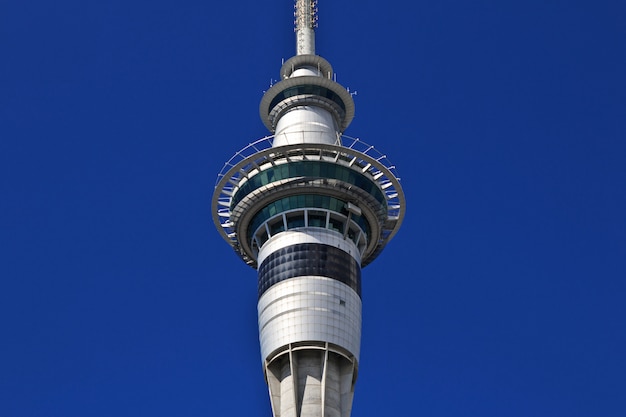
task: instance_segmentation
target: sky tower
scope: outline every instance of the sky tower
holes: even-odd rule
[[[296,55],[285,62],[280,70],[281,81],[273,85],[263,96],[260,106],[260,118],[272,134],[246,146],[230,159],[219,174],[212,202],[213,219],[220,233],[246,263],[258,271],[258,326],[264,373],[269,389],[272,410],[275,417],[350,417],[359,363],[361,328],[361,269],[375,259],[398,230],[404,216],[405,200],[393,165],[372,146],[343,134],[354,116],[354,104],[351,93],[336,82],[331,64],[315,53],[315,29],[317,25],[317,0],[295,0]]]

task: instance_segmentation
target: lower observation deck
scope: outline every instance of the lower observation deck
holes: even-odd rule
[[[363,267],[375,259],[399,228],[405,213],[405,198],[394,167],[382,153],[359,139],[346,136],[338,136],[335,144],[313,143],[298,143],[273,147],[275,136],[267,136],[252,143],[236,153],[224,166],[218,176],[212,202],[213,219],[221,235],[247,264],[256,268],[258,245],[264,243],[260,231],[265,229],[264,222],[273,220],[266,215],[259,214],[259,210],[276,201],[294,199],[289,196],[307,194],[317,189],[331,194],[329,202],[346,196],[363,203],[363,213],[355,213],[346,219],[346,234],[356,231],[367,237],[360,242],[358,236],[350,236],[360,247]],[[300,184],[286,184],[294,179],[289,177],[288,169],[307,173],[307,181]],[[267,176],[273,177],[274,184],[281,184],[280,192],[271,193],[267,185]],[[331,225],[333,217],[329,211],[326,225]],[[314,169],[320,170],[314,178],[308,175]],[[305,213],[303,218],[308,222],[311,216]],[[314,132],[302,132],[310,137]],[[290,221],[286,216],[285,225]]]

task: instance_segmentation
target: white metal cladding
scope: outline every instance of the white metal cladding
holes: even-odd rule
[[[258,303],[258,318],[262,359],[265,361],[273,351],[291,343],[314,341],[331,343],[340,346],[355,356],[357,362],[360,354],[361,324],[361,300],[355,291],[346,285],[331,278],[310,276],[289,279],[274,285],[263,294]]]
[[[331,113],[321,107],[311,106],[299,106],[292,108],[282,115],[277,123],[275,139],[273,145],[275,147],[286,145],[302,143],[319,143],[334,144],[337,139],[337,127],[334,119]],[[325,132],[321,134],[318,132]]]
[[[282,248],[297,244],[306,243],[316,243],[329,245],[338,248],[351,255],[360,266],[361,260],[359,251],[354,242],[349,239],[344,239],[342,234],[330,230],[318,228],[304,228],[300,230],[288,231],[280,233],[273,237],[260,249],[257,261],[260,266],[268,255]]]

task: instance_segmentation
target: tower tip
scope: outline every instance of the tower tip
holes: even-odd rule
[[[315,29],[318,25],[318,14],[317,0],[295,0],[294,9],[294,27],[295,31],[302,29]]]
[[[295,0],[294,9],[294,29],[296,33],[297,43],[297,55],[315,55],[315,29],[318,25],[318,15],[317,0]]]

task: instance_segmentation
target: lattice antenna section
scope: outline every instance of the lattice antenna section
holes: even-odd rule
[[[305,28],[314,29],[318,27],[318,13],[317,0],[296,0],[294,7],[294,32]]]
[[[315,38],[314,31],[318,24],[318,13],[317,0],[296,0],[294,6],[294,28],[297,38],[297,55],[309,54],[314,55],[315,53]]]

